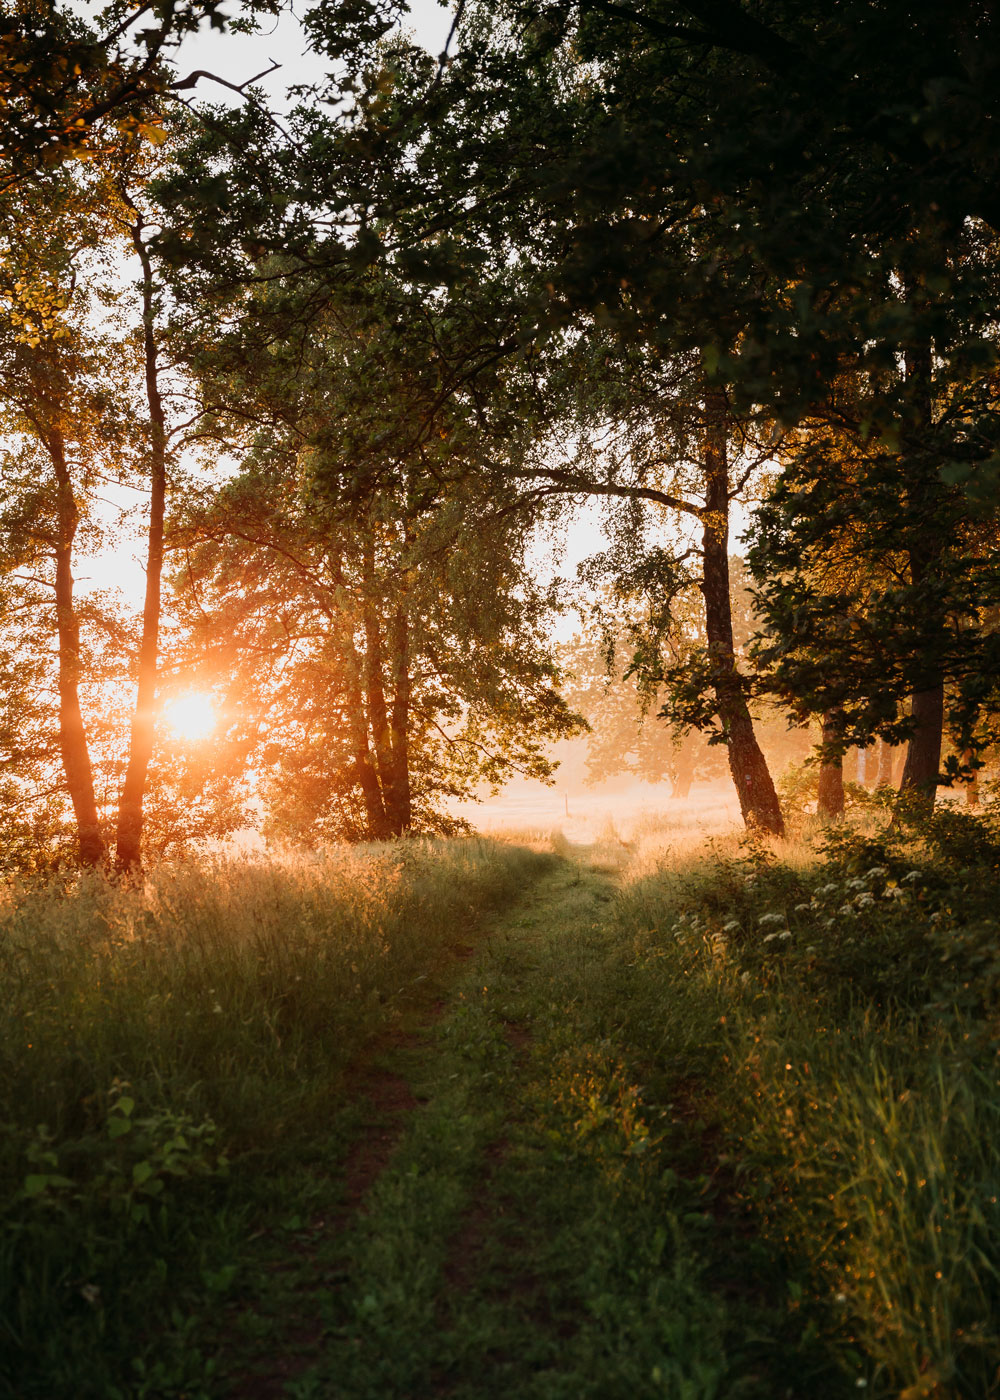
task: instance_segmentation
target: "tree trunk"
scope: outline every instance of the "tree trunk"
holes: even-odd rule
[[[158,384],[157,347],[154,332],[153,284],[151,263],[142,236],[142,224],[138,221],[132,230],[132,240],[143,269],[143,336],[146,390],[150,435],[150,514],[147,539],[146,585],[139,652],[136,703],[131,722],[129,755],[119,807],[116,840],[116,870],[132,875],[140,870],[146,788],[155,735],[163,544],[166,486],[166,434],[164,412]]]
[[[928,813],[933,809],[939,776],[943,729],[944,697],[944,682],[939,682],[913,695],[912,701],[913,735],[909,740],[899,793],[913,793],[918,810]]]
[[[972,775],[965,788],[966,806],[974,808],[979,806],[979,793],[978,770],[972,769]],[[963,751],[962,760],[964,765],[969,766],[976,756],[971,748]]]
[[[817,815],[828,820],[838,820],[843,816],[845,803],[843,776],[843,755],[832,750],[840,737],[841,729],[840,717],[838,711],[829,711],[823,716],[822,729],[822,741],[823,749],[819,773]]]
[[[350,613],[342,614],[343,640],[342,662],[348,699],[348,708],[354,776],[361,793],[366,816],[368,840],[388,840],[392,834],[384,803],[382,790],[369,745],[370,701],[367,684],[369,659],[366,654],[364,669],[355,642],[355,619]],[[331,573],[342,594],[347,595],[341,559],[335,556],[330,559]],[[368,645],[367,620],[363,615],[362,624]]]
[[[725,392],[717,387],[705,389],[705,508],[703,516],[703,585],[708,649],[712,662],[717,709],[726,738],[730,768],[745,823],[783,837],[784,825],[774,786],[756,736],[735,659],[731,606],[728,549],[729,519],[729,482],[726,422],[728,413]]]
[[[693,780],[693,768],[689,767],[679,770],[673,778],[670,796],[671,800],[684,800],[689,796]]]
[[[382,630],[371,598],[366,598],[363,607],[365,642],[365,687],[372,740],[384,814],[389,835],[400,835],[393,797],[393,780],[394,764],[390,726],[384,688]]]
[[[410,690],[407,619],[405,609],[397,606],[392,615],[387,658],[384,633],[377,610],[373,550],[366,544],[364,554],[364,578],[367,597],[364,606],[364,623],[366,646],[366,685],[373,742],[386,821],[390,835],[402,836],[411,826],[411,808],[408,755],[408,738]],[[387,702],[385,685],[387,664],[391,675],[392,687],[391,709]]]
[[[57,484],[57,536],[55,546],[55,593],[58,645],[59,734],[61,756],[77,827],[79,863],[85,866],[97,866],[106,862],[107,850],[101,830],[96,801],[92,768],[79,698],[80,658],[80,630],[75,608],[72,556],[79,515],[65,454],[65,443],[57,427],[46,434],[46,446],[54,467]]]
[[[939,777],[944,715],[944,682],[929,664],[926,682],[912,697],[913,734],[909,741],[899,790],[901,795],[911,793],[910,804],[926,815],[933,810]],[[932,481],[923,466],[912,471],[908,491],[909,506],[916,517],[908,550],[910,581],[915,586],[935,576],[942,542],[920,522],[926,512],[927,498],[941,486],[935,475]],[[933,366],[931,345],[925,342],[906,351],[904,356],[907,387],[912,386],[913,434],[915,438],[929,431],[933,422],[932,374]],[[943,632],[944,618],[932,615],[927,618],[928,652],[933,655],[934,634]],[[918,286],[907,284],[908,295],[912,298],[921,295]]]
[[[891,786],[893,781],[894,751],[893,746],[884,740],[879,740],[877,786]]]
[[[392,622],[391,637],[393,681],[393,698],[390,721],[393,762],[393,777],[392,788],[394,812],[400,835],[410,830],[412,819],[408,737],[410,721],[411,685],[409,661],[409,619],[405,605],[400,605],[395,610]]]
[[[352,663],[350,717],[352,745],[356,779],[361,790],[367,818],[370,840],[388,840],[393,833],[385,808],[382,790],[369,747],[367,710],[360,678],[360,665],[352,646],[351,651]]]

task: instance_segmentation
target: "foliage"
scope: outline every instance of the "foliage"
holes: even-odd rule
[[[792,1308],[805,1310],[831,1339],[846,1378],[855,1377],[877,1395],[993,1394],[998,1339],[986,1321],[996,1311],[996,1157],[987,1125],[996,1111],[994,1022],[996,995],[989,888],[997,857],[995,820],[945,810],[915,830],[830,835],[822,860],[802,855],[789,864],[753,847],[636,884],[627,895],[623,912],[638,942],[633,976],[662,974],[685,987],[683,1018],[717,1010],[716,1028],[703,1052],[713,1066],[701,1094],[717,1119],[738,1207],[786,1271]]]
[[[170,1299],[219,1297],[235,1276],[228,1266],[259,1179],[297,1157],[341,1151],[334,1113],[349,1090],[348,1068],[374,1034],[390,1026],[442,963],[461,928],[529,881],[545,862],[528,852],[472,841],[339,851],[311,861],[159,866],[141,889],[115,887],[98,877],[8,889],[1,917],[0,974],[3,984],[0,1238],[4,1382],[21,1395],[144,1394],[141,1369],[174,1354],[150,1333],[151,1317],[169,1318]]]

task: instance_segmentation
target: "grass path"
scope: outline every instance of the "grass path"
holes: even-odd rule
[[[339,1196],[331,1202],[318,1186],[312,1213],[261,1234],[255,1270],[228,1313],[220,1392],[231,1397],[343,1400],[516,1397],[543,1400],[659,1396],[686,1400],[827,1393],[816,1375],[806,1389],[781,1374],[780,1339],[762,1319],[770,1305],[765,1267],[725,1221],[708,1128],[697,1120],[686,1089],[637,1055],[615,1005],[627,970],[613,916],[616,869],[582,849],[544,875],[502,916],[463,967],[444,1006],[424,1006],[360,1080],[353,1113],[371,1115],[355,1132]],[[796,1346],[794,1365],[809,1368],[809,1356]],[[733,1268],[734,1240],[745,1257]]]

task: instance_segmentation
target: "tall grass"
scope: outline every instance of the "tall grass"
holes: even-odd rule
[[[658,1052],[680,1072],[699,1069],[724,1137],[721,1154],[732,1183],[732,1199],[767,1240],[787,1286],[786,1306],[813,1310],[845,1374],[873,1396],[986,1398],[1000,1393],[1000,1069],[997,1010],[1000,966],[994,907],[1000,841],[992,823],[945,813],[921,833],[845,834],[821,853],[803,846],[775,853],[730,841],[694,862],[682,854],[657,872],[640,868],[622,900],[621,916],[632,941],[630,975],[646,989],[627,1014],[652,1018],[657,986],[663,994],[664,1027]]]
[[[345,1079],[372,1038],[392,1027],[438,967],[471,936],[481,913],[513,897],[546,861],[541,855],[497,842],[471,839],[335,850],[318,859],[203,861],[154,868],[142,888],[123,888],[95,876],[43,886],[10,886],[0,897],[0,1354],[0,1375],[17,1395],[122,1394],[96,1361],[102,1333],[136,1327],[136,1306],[159,1307],[173,1285],[173,1261],[183,1253],[198,1255],[208,1216],[241,1211],[241,1174],[278,1170],[282,1159],[330,1151],[327,1130],[345,1096]]]

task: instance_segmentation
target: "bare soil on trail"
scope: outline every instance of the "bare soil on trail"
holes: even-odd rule
[[[375,1183],[389,1165],[406,1129],[409,1117],[421,1104],[408,1078],[381,1062],[419,1053],[426,1043],[425,1035],[446,1013],[450,1003],[445,996],[436,996],[417,1012],[410,1012],[408,1028],[389,1031],[367,1047],[364,1061],[347,1072],[351,1102],[364,1110],[364,1124],[349,1148],[342,1164],[330,1176],[330,1206],[310,1219],[304,1237],[287,1246],[288,1260],[273,1267],[295,1269],[303,1278],[297,1288],[298,1306],[295,1321],[282,1338],[279,1354],[273,1349],[227,1375],[227,1394],[234,1400],[280,1400],[289,1384],[315,1361],[326,1329],[311,1295],[328,1288],[328,1262],[321,1257],[347,1229],[353,1217],[365,1213],[365,1201]],[[452,948],[445,976],[452,977],[476,952],[476,946],[464,939]],[[240,1310],[234,1310],[227,1321],[226,1333],[235,1334]]]

